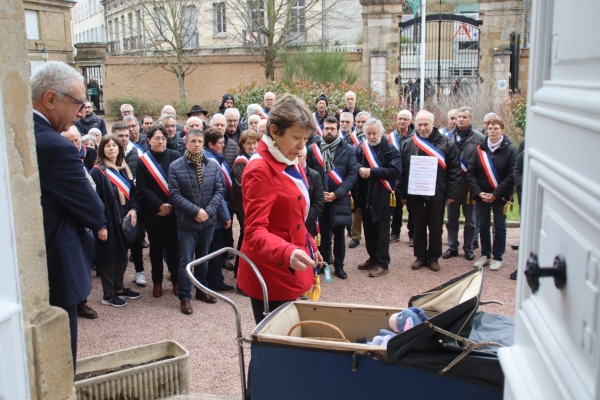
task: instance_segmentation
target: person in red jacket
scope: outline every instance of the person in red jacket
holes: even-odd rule
[[[305,225],[310,203],[307,178],[298,164],[298,157],[309,139],[311,132],[316,130],[315,123],[305,103],[295,95],[286,95],[275,104],[268,114],[267,132],[262,138],[257,150],[245,169],[242,179],[242,191],[245,219],[244,223],[245,235],[241,251],[254,262],[265,281],[269,298],[268,306],[271,311],[288,301],[295,300],[314,284],[313,268],[322,258],[312,237],[308,232]],[[250,297],[255,321],[260,322],[264,317],[264,306],[263,293],[257,277],[247,262],[241,259],[238,272],[238,286]]]

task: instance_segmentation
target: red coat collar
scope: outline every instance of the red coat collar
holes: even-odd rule
[[[257,151],[260,155],[273,170],[278,173],[283,173],[287,165],[276,160],[270,152],[267,146],[268,145],[261,140],[258,146]]]

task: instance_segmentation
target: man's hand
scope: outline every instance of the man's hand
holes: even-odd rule
[[[131,226],[134,227],[136,226],[137,222],[137,213],[135,210],[131,209],[127,214],[126,216],[130,216],[131,218]]]
[[[228,229],[230,228],[232,224],[232,220],[229,220],[225,223],[224,228],[224,229]]]
[[[98,231],[98,238],[102,241],[106,241],[108,237],[107,230],[108,229],[104,228]]]
[[[324,192],[324,198],[325,202],[332,202],[337,199],[337,196],[332,192]]]
[[[167,203],[163,203],[159,208],[158,216],[163,216],[161,217],[167,216],[171,214],[173,208],[172,205],[171,205]]]
[[[363,167],[359,168],[359,173],[360,177],[365,178],[363,179],[368,179],[370,176],[371,169],[369,168],[368,168]]]
[[[198,213],[195,219],[197,222],[203,222],[209,219],[209,217],[205,210],[201,208]]]
[[[405,198],[403,199],[401,199],[401,201],[403,205],[407,205],[407,199]]]
[[[446,199],[446,204],[450,204],[456,200],[449,198]]]

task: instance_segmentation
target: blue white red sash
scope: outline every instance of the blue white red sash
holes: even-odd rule
[[[113,169],[109,168],[103,169],[96,165],[93,167],[100,170],[103,174],[107,176],[110,182],[117,187],[117,188],[124,196],[130,202],[130,193],[132,186],[131,182],[120,174],[119,172]]]
[[[266,113],[265,113],[263,109],[261,109],[261,115],[260,113],[261,119],[266,119],[268,118]]]
[[[352,131],[349,136],[353,143],[355,147],[359,147],[362,142],[358,137],[357,133],[356,135],[356,130]]]
[[[496,171],[492,160],[489,154],[482,150],[481,146],[478,146],[478,152],[484,171],[493,190],[494,190],[498,187],[500,180],[498,175]]]
[[[323,136],[322,128],[317,116],[316,111],[314,114],[313,112],[313,117],[316,123],[317,134],[320,136]]]
[[[140,158],[158,185],[165,194],[169,197],[168,180],[168,176],[160,165],[150,151],[141,156]]]
[[[229,191],[233,190],[232,189],[232,179],[229,172],[226,162],[220,163],[219,162],[219,161],[214,158],[210,158],[208,159],[218,164],[225,182],[227,186]]]
[[[397,137],[396,132],[395,134],[396,130],[388,135],[388,142],[394,146],[397,150],[400,150],[400,144]]]
[[[376,155],[366,141],[363,141],[362,146],[363,151],[368,162],[371,168],[377,168],[381,167],[380,162]],[[388,191],[393,192],[391,184],[386,180],[379,178],[382,184]]]
[[[234,161],[234,165],[240,162],[247,164],[249,162],[248,158],[245,157],[247,156],[242,155],[238,155]]]
[[[342,137],[344,140],[346,136],[344,132],[340,129],[339,130],[339,133]]]
[[[445,157],[444,153],[435,146],[428,141],[422,138],[416,133],[412,138],[417,147],[430,156],[437,158],[440,166],[444,169],[446,169]]]
[[[461,156],[460,158],[461,168],[461,172],[464,174],[466,174],[468,169],[468,164]]]
[[[344,178],[340,171],[335,167],[332,171],[326,172],[331,179],[340,187]],[[321,167],[325,170],[325,166],[323,158],[322,153],[319,146],[315,142],[310,146],[312,146],[313,152],[317,161]],[[346,195],[351,196],[350,191]]]

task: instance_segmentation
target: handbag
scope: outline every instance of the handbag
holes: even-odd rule
[[[129,244],[133,244],[138,240],[140,231],[140,225],[139,220],[134,228],[131,224],[131,216],[127,214],[122,220],[121,225],[123,234],[125,239]]]

